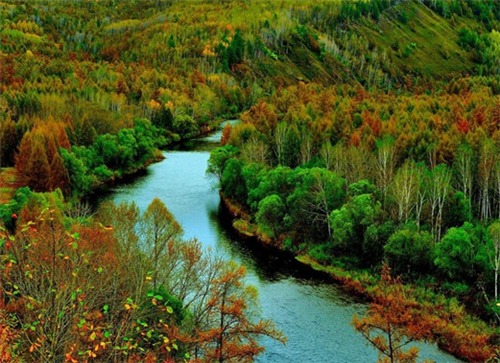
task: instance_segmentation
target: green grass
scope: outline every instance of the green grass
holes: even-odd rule
[[[417,72],[427,76],[446,78],[453,74],[466,73],[472,70],[473,65],[467,53],[460,48],[457,43],[459,29],[463,26],[474,27],[473,20],[456,18],[453,25],[451,19],[446,19],[436,14],[420,3],[411,1],[402,4],[388,13],[379,23],[365,23],[357,28],[357,32],[366,37],[378,47],[387,49],[390,53],[393,63],[400,69]],[[401,15],[404,11],[408,20],[403,22]]]

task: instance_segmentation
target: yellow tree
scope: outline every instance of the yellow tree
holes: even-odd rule
[[[164,255],[168,252],[167,245],[171,241],[179,238],[183,233],[182,228],[164,204],[159,198],[155,198],[144,213],[140,221],[140,231],[144,244],[144,250],[150,259],[152,264],[153,271],[152,282],[155,290],[166,281],[161,280],[160,268]]]

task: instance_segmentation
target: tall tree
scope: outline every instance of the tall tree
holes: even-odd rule
[[[480,190],[479,195],[479,201],[480,209],[479,216],[481,220],[486,221],[491,217],[492,201],[491,189],[493,180],[492,179],[495,161],[498,156],[498,153],[495,146],[491,140],[485,140],[482,145],[480,155],[478,167],[479,185]]]
[[[413,161],[406,161],[403,165],[397,172],[393,180],[391,188],[393,197],[398,207],[398,221],[406,223],[408,221],[414,208],[417,194],[418,181],[417,178],[417,170]]]
[[[47,191],[49,188],[50,166],[47,157],[47,153],[43,139],[40,137],[34,137],[31,154],[26,171],[24,171],[28,177],[28,184],[34,191],[41,192]]]
[[[489,226],[488,231],[491,239],[490,243],[491,247],[488,252],[489,262],[494,271],[494,296],[495,302],[498,301],[498,287],[499,289],[498,281],[498,277],[500,270],[500,221],[497,220]]]
[[[275,151],[278,165],[285,165],[285,159],[286,143],[288,136],[289,130],[288,125],[284,122],[279,122],[274,131],[274,139]]]
[[[474,155],[472,150],[469,146],[464,144],[460,146],[457,152],[455,157],[454,164],[455,171],[458,177],[456,180],[457,184],[457,189],[461,191],[466,197],[469,203],[469,207],[472,207],[471,201],[472,197],[473,177],[473,157]]]
[[[263,348],[259,344],[257,338],[264,336],[268,336],[284,343],[285,339],[269,320],[263,320],[255,321],[255,311],[252,311],[252,307],[257,300],[256,289],[244,285],[243,280],[246,273],[244,268],[233,263],[228,263],[219,271],[211,286],[207,303],[206,319],[211,322],[207,330],[200,332],[200,347],[202,351],[201,362],[252,362],[255,356],[262,352]]]
[[[418,356],[418,348],[412,347],[405,351],[405,347],[413,341],[429,339],[431,335],[431,326],[423,319],[419,318],[421,313],[415,308],[415,303],[407,298],[405,288],[400,281],[391,277],[389,267],[384,264],[381,275],[381,282],[375,293],[375,301],[370,304],[366,317],[361,318],[354,316],[353,322],[355,329],[373,346],[379,351],[379,362],[402,363],[415,363]]]
[[[153,270],[152,281],[154,290],[157,290],[159,286],[165,283],[160,272],[161,268],[162,260],[168,252],[167,246],[170,241],[180,238],[183,232],[180,225],[162,201],[158,198],[154,198],[140,219],[140,223],[139,228],[144,245],[144,249],[151,261]]]
[[[58,188],[66,195],[69,191],[70,181],[68,173],[65,167],[64,168],[64,163],[62,157],[56,152],[53,157],[49,167],[50,172],[49,175],[50,175],[48,189],[52,191]]]
[[[15,156],[15,165],[16,173],[20,183],[26,185],[28,184],[29,180],[28,168],[32,153],[32,144],[33,142],[31,133],[27,131],[24,135],[19,146],[17,154]]]
[[[331,237],[332,230],[329,216],[333,210],[340,207],[345,197],[345,181],[334,173],[328,170],[321,168],[312,168],[301,171],[298,176],[299,180],[295,189],[288,199],[287,202],[291,207],[295,222],[298,223],[305,217],[310,227],[319,232],[319,238]]]
[[[17,135],[18,135],[15,124],[12,120],[9,119],[0,125],[0,167],[10,166],[14,165],[14,156],[16,149],[17,144],[19,140]]]
[[[320,156],[326,169],[331,170],[333,170],[334,162],[334,148],[330,142],[326,142],[321,146],[320,151]]]
[[[377,185],[382,189],[383,202],[385,203],[389,186],[394,174],[395,161],[394,154],[395,153],[394,140],[391,138],[386,137],[381,139],[376,142],[377,150]]]
[[[431,223],[433,230],[434,241],[438,242],[441,238],[443,222],[443,211],[446,200],[451,187],[451,172],[447,166],[443,164],[439,164],[430,171],[428,182],[429,198],[431,209]]]

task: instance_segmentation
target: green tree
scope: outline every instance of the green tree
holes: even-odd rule
[[[248,193],[248,204],[255,212],[258,208],[258,203],[264,198],[269,195],[274,194],[278,195],[282,200],[286,200],[288,196],[295,189],[297,172],[287,167],[280,166],[268,171],[264,169],[258,174],[258,186],[249,190]]]
[[[368,227],[376,223],[380,216],[381,206],[380,202],[376,201],[372,194],[362,194],[352,198],[339,209],[334,210],[329,216],[332,229],[332,237],[333,247],[358,257],[365,237],[365,233]]]
[[[256,216],[257,223],[265,229],[266,231],[271,232],[271,236],[275,236],[283,229],[283,219],[285,215],[285,205],[280,197],[280,196],[273,194],[266,197],[259,202],[258,209]]]
[[[393,271],[398,274],[404,273],[410,276],[415,273],[425,273],[429,271],[432,265],[432,255],[433,239],[430,233],[423,231],[418,231],[417,226],[408,226],[395,232],[389,239],[384,248],[386,258]]]
[[[61,149],[61,154],[64,164],[69,176],[72,193],[76,196],[82,196],[90,192],[91,188],[93,184],[93,178],[89,175],[87,167],[84,162],[80,159],[73,153],[65,149]]]
[[[226,196],[233,198],[240,203],[244,204],[247,199],[247,189],[245,184],[245,180],[243,176],[242,170],[243,166],[243,162],[237,159],[232,158],[227,162],[221,177],[221,189]]]
[[[208,161],[207,174],[212,175],[216,178],[219,184],[220,184],[225,166],[228,160],[235,156],[237,149],[233,146],[229,145],[225,145],[225,146],[214,149],[211,153]]]
[[[475,272],[477,272],[476,260],[478,252],[483,243],[483,230],[481,226],[475,226],[466,221],[463,226],[451,228],[445,234],[440,242],[436,244],[434,251],[434,263],[442,273],[452,279],[463,281],[469,281],[475,278]]]
[[[290,212],[292,220],[290,224],[303,225],[304,217],[308,223],[300,228],[306,230],[314,230],[319,238],[323,240],[331,237],[332,230],[329,217],[331,212],[335,209],[340,207],[345,198],[345,181],[334,173],[326,169],[317,167],[309,169],[297,169],[296,176],[296,188],[287,199],[287,203],[290,207]]]

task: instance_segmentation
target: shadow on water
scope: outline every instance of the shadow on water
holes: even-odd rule
[[[217,211],[210,211],[209,217],[212,224],[216,229],[225,250],[229,253],[230,257],[238,260],[244,265],[250,268],[257,275],[259,279],[271,282],[289,278],[294,278],[298,280],[304,280],[308,283],[331,283],[332,281],[328,274],[313,269],[298,262],[291,253],[281,251],[272,247],[264,246],[253,238],[249,237],[245,238],[238,234],[232,226],[232,217],[228,212],[226,208],[221,204]]]

